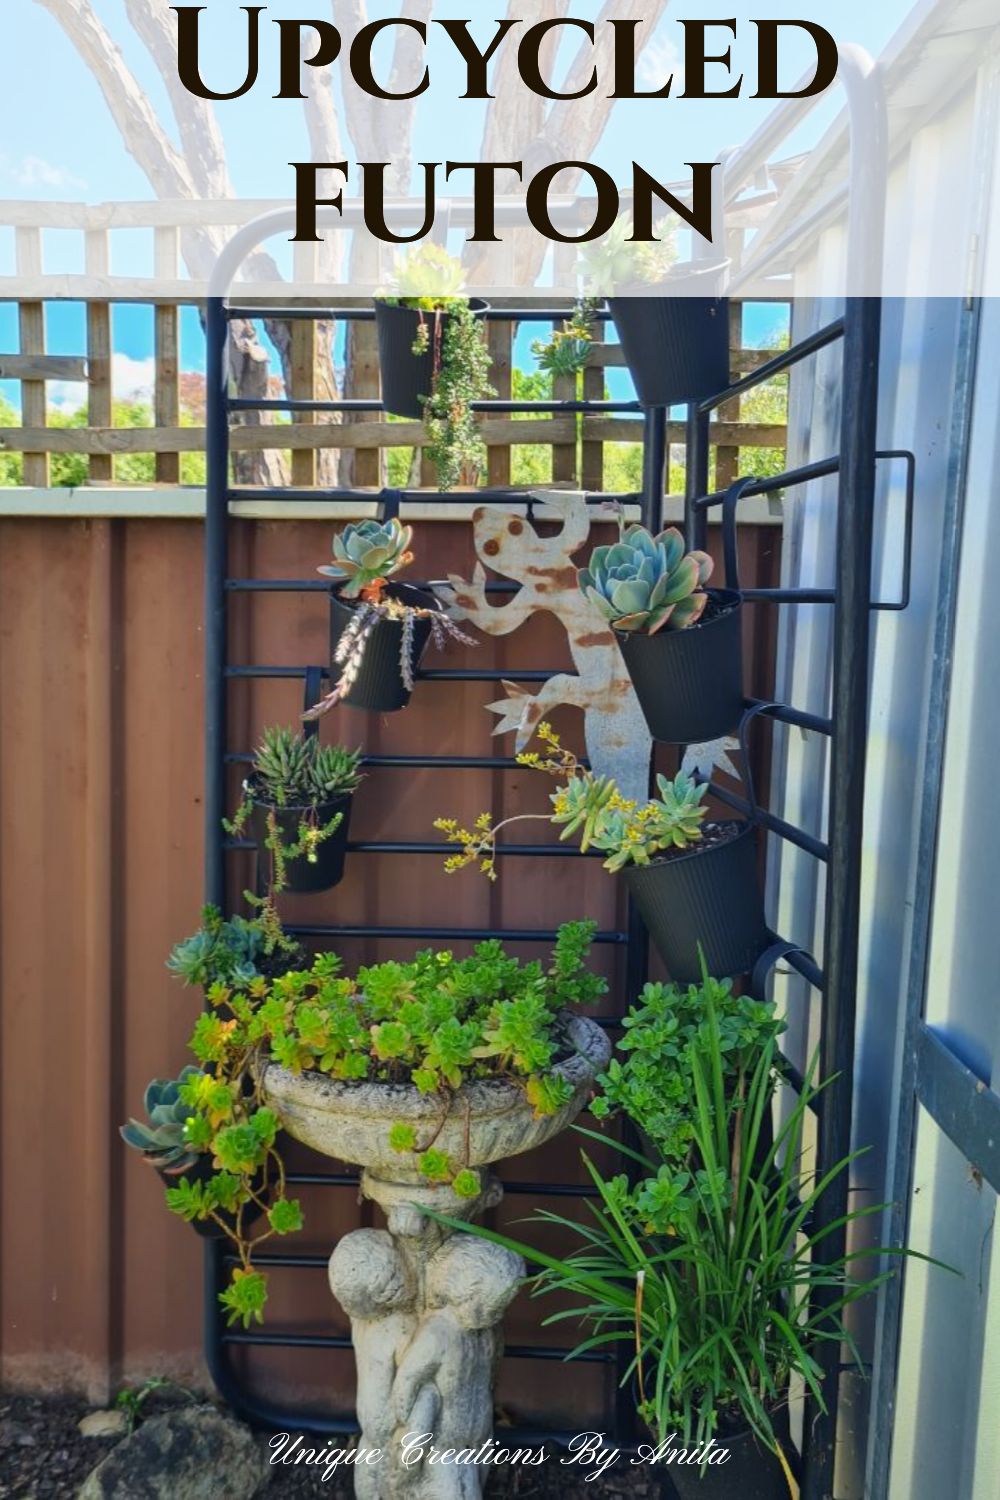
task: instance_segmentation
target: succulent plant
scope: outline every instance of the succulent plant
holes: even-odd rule
[[[581,253],[581,268],[585,286],[591,294],[613,295],[617,288],[637,284],[656,284],[664,279],[677,259],[676,225],[665,219],[654,228],[660,238],[654,242],[632,240],[633,224],[631,215],[626,214],[619,217],[605,235],[587,244]]]
[[[191,1077],[200,1075],[201,1069],[188,1065],[175,1080],[154,1080],[146,1087],[144,1104],[149,1124],[132,1119],[120,1129],[121,1137],[128,1145],[137,1150],[158,1170],[177,1175],[187,1170],[198,1160],[199,1152],[187,1142],[185,1126],[193,1111],[181,1098],[182,1087]]]
[[[316,736],[305,736],[284,726],[272,726],[265,729],[261,743],[255,753],[253,770],[257,790],[272,804],[280,807],[314,806],[353,792],[360,783],[360,751],[352,751],[338,745],[322,745]]]
[[[429,311],[438,309],[463,296],[465,275],[462,263],[439,245],[427,243],[404,254],[398,261],[393,279],[391,300],[402,302],[409,306]]]
[[[621,632],[654,634],[665,626],[675,630],[689,627],[699,621],[708,601],[702,587],[712,575],[713,561],[702,551],[685,554],[683,537],[676,528],[669,528],[655,537],[640,524],[625,528],[618,542],[596,548],[587,567],[578,572],[578,585],[603,618]]]
[[[348,524],[333,540],[334,563],[318,568],[320,573],[343,584],[342,595],[348,598],[356,598],[366,589],[383,581],[411,561],[412,528],[403,525],[396,517],[384,523],[371,520]]]
[[[167,968],[187,985],[197,985],[206,989],[216,982],[237,986],[247,986],[263,972],[263,964],[267,954],[267,934],[259,920],[236,917],[229,921],[223,921],[217,908],[207,906],[203,911],[203,925],[196,933],[175,945],[167,961]]]

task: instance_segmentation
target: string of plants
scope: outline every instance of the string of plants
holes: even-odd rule
[[[362,1188],[386,1209],[390,1234],[368,1248],[395,1257],[391,1292],[341,1276],[355,1325],[362,1440],[409,1430],[428,1388],[438,1391],[438,1420],[469,1448],[492,1431],[492,1345],[477,1344],[485,1403],[474,1417],[456,1394],[453,1374],[476,1332],[491,1336],[522,1277],[548,1307],[546,1322],[576,1328],[574,1356],[619,1346],[636,1416],[665,1460],[682,1497],[797,1495],[789,1401],[804,1392],[823,1409],[818,1350],[832,1341],[855,1354],[846,1313],[889,1275],[884,1247],[823,1259],[823,1238],[882,1207],[865,1206],[816,1231],[815,1207],[852,1166],[850,1155],[816,1177],[807,1120],[828,1086],[813,1063],[793,1090],[778,1044],[783,1028],[774,1004],[748,994],[745,978],[771,943],[759,880],[752,786],[747,819],[714,820],[698,775],[658,776],[656,795],[639,802],[587,767],[545,722],[519,763],[550,779],[549,807],[534,814],[626,882],[670,977],[631,996],[615,1048],[587,1013],[608,989],[589,962],[596,923],[565,922],[547,960],[521,960],[492,938],[462,956],[440,948],[347,971],[335,952],[308,954],[283,930],[281,902],[297,893],[333,890],[344,877],[352,803],[366,794],[362,750],[320,742],[319,722],[336,705],[384,713],[406,709],[427,646],[470,641],[435,595],[398,579],[413,560],[411,530],[395,518],[347,525],[334,539],[330,564],[331,689],[299,725],[266,728],[227,832],[254,834],[259,873],[247,917],[206,909],[199,930],[174,948],[167,967],[206,998],[189,1043],[194,1062],[146,1089],[145,1120],[129,1120],[121,1135],[164,1179],[167,1206],[201,1234],[229,1240],[235,1266],[219,1298],[230,1323],[249,1327],[264,1320],[269,1283],[256,1258],[263,1244],[303,1229],[302,1204],[289,1193],[282,1133],[363,1170]],[[744,725],[740,599],[733,545],[727,545],[727,588],[710,588],[714,563],[670,528],[657,535],[622,521],[618,540],[596,547],[576,580],[601,627],[613,630],[655,740],[682,745],[721,739]],[[474,304],[462,298],[440,251],[415,254],[377,313],[387,408],[426,420],[443,486],[469,476],[481,446],[471,405],[488,391],[489,362]],[[729,366],[726,303],[709,285],[703,298],[647,299],[613,299],[611,308],[643,402],[668,405],[724,386]],[[543,1209],[515,1241],[478,1222],[499,1195],[490,1168],[572,1127],[580,1133],[583,1166],[594,1191],[579,1220]],[[434,1258],[464,1241],[481,1246],[496,1284],[479,1314],[432,1290]],[[498,878],[496,854],[510,825],[485,810],[469,829],[446,815],[434,824],[451,847],[444,868]],[[585,364],[596,306],[583,296],[570,323],[537,351],[543,367],[563,373]],[[627,290],[705,271],[640,257],[623,221],[610,249]],[[366,1358],[362,1329],[403,1309],[410,1320],[390,1363]],[[658,387],[644,386],[642,359],[652,323]],[[622,1121],[639,1148],[621,1145]]]

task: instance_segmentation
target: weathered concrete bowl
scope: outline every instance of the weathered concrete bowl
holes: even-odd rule
[[[463,1086],[452,1098],[447,1118],[442,1126],[442,1102],[438,1097],[421,1095],[412,1085],[342,1082],[317,1073],[295,1074],[271,1064],[264,1075],[264,1091],[290,1135],[328,1157],[369,1169],[374,1176],[391,1182],[421,1184],[427,1180],[420,1176],[415,1155],[391,1151],[388,1133],[395,1122],[416,1126],[418,1148],[432,1145],[446,1152],[456,1164],[480,1167],[535,1149],[571,1124],[583,1107],[596,1075],[607,1066],[611,1047],[603,1030],[584,1016],[565,1015],[567,1036],[575,1051],[551,1071],[573,1085],[572,1098],[553,1115],[536,1116],[521,1086],[501,1080],[482,1080]]]

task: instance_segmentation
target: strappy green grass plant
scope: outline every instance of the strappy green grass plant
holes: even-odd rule
[[[622,1344],[631,1352],[622,1383],[634,1381],[639,1414],[660,1443],[677,1433],[696,1446],[750,1429],[779,1459],[794,1495],[792,1475],[774,1418],[788,1400],[789,1380],[797,1374],[822,1410],[824,1403],[818,1354],[824,1344],[844,1345],[859,1358],[843,1316],[850,1306],[873,1293],[892,1271],[855,1276],[858,1263],[908,1251],[856,1250],[822,1259],[831,1235],[883,1210],[884,1204],[852,1210],[817,1229],[813,1220],[823,1199],[862,1152],[849,1155],[818,1176],[810,1169],[806,1133],[808,1114],[833,1079],[816,1084],[814,1063],[772,1142],[767,1127],[781,1072],[776,1039],[768,1039],[737,1087],[724,1065],[718,1017],[709,994],[705,1020],[709,1046],[689,1052],[687,1074],[692,1143],[684,1163],[652,1161],[590,1130],[582,1133],[631,1157],[639,1177],[658,1186],[657,1228],[651,1233],[640,1184],[623,1174],[605,1178],[585,1152],[583,1159],[596,1194],[582,1223],[544,1209],[529,1223],[571,1238],[576,1246],[562,1258],[482,1227],[449,1222],[516,1251],[537,1269],[530,1278],[534,1296],[569,1298],[570,1305],[548,1315],[544,1324],[579,1322],[586,1332],[568,1358]]]

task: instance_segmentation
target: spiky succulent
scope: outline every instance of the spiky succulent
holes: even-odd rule
[[[253,770],[256,788],[267,801],[278,807],[314,806],[354,792],[360,782],[360,751],[352,751],[338,745],[323,745],[316,736],[305,736],[283,726],[272,726],[265,729],[261,743],[255,753]]]
[[[319,572],[343,585],[341,592],[345,598],[356,598],[366,589],[383,581],[411,561],[412,527],[404,526],[396,517],[386,522],[371,520],[348,524],[333,540],[334,561],[330,564],[319,568]]]
[[[654,634],[662,628],[683,629],[697,623],[708,602],[703,586],[713,574],[713,560],[702,551],[685,554],[684,538],[676,528],[669,528],[655,536],[638,524],[624,529],[618,542],[595,549],[588,566],[578,572],[578,586],[602,617],[618,631]]]
[[[188,1079],[201,1073],[200,1068],[189,1066],[184,1068],[178,1078],[173,1080],[154,1080],[146,1087],[144,1105],[148,1118],[148,1124],[131,1118],[120,1130],[121,1137],[128,1145],[137,1150],[156,1168],[174,1175],[182,1173],[195,1163],[200,1153],[187,1142],[185,1126],[192,1113],[190,1106],[181,1099],[181,1089]]]

